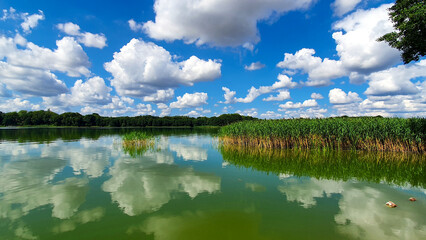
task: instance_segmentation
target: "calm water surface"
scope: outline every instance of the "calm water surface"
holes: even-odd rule
[[[425,157],[407,155],[312,151],[262,151],[219,147],[211,131],[175,130],[147,130],[156,135],[156,146],[148,151],[136,152],[121,148],[121,135],[130,129],[1,129],[0,134],[0,239],[253,239],[426,239],[426,200]],[[398,204],[397,209],[386,208],[385,203],[390,200]],[[410,197],[418,198],[416,202],[409,202]]]

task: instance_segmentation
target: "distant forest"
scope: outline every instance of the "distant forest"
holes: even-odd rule
[[[59,114],[49,111],[27,111],[23,110],[18,112],[14,112],[4,113],[0,111],[0,126],[35,126],[39,125],[62,126],[66,126],[89,127],[93,126],[104,127],[184,127],[207,126],[223,126],[232,123],[245,120],[253,120],[257,118],[246,116],[242,116],[238,114],[224,114],[217,117],[200,117],[196,118],[184,116],[171,116],[161,117],[146,115],[147,116],[124,117],[103,117],[96,113],[86,115],[82,115],[78,113],[70,112]]]

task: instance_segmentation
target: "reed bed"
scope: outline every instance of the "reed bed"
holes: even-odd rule
[[[426,156],[421,154],[416,154],[404,152],[378,152],[356,151],[344,151],[309,149],[274,149],[248,148],[240,146],[230,145],[220,145],[219,149],[225,161],[235,166],[245,168],[250,168],[254,170],[279,175],[302,177],[307,176],[319,179],[340,180],[346,181],[352,179],[377,183],[384,182],[401,186],[409,185],[424,188],[426,185]]]
[[[375,151],[414,152],[425,153],[426,129],[426,118],[412,118],[408,119],[398,118],[366,117],[340,117],[338,118],[310,119],[264,120],[239,122],[221,128],[219,135],[219,139],[222,144],[235,145],[248,147],[271,148],[290,148],[313,149],[319,148],[336,149],[349,149]]]
[[[144,153],[148,150],[154,147],[155,143],[155,139],[152,135],[148,135],[147,133],[139,131],[134,131],[124,135],[122,138],[122,144],[124,151],[133,157],[142,155]]]

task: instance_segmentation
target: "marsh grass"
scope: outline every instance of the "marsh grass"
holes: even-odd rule
[[[307,176],[322,179],[341,180],[346,181],[352,179],[377,183],[384,182],[404,186],[408,185],[415,186],[426,187],[426,155],[409,153],[387,152],[347,151],[310,149],[283,149],[249,148],[232,145],[219,145],[219,149],[225,161],[231,164],[239,167],[248,168],[278,175],[283,174],[300,177]]]
[[[235,145],[249,147],[270,148],[322,149],[345,149],[375,151],[412,152],[425,153],[426,118],[413,118],[409,119],[395,118],[367,117],[357,117],[355,118],[343,117],[338,118],[310,119],[263,120],[239,122],[221,128],[219,134],[219,139],[222,144]]]
[[[130,156],[134,157],[143,155],[148,150],[153,148],[155,144],[155,140],[154,136],[153,136],[141,131],[134,131],[124,135],[122,138],[122,145],[125,153],[129,154]]]

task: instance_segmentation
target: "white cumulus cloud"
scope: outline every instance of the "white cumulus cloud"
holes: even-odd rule
[[[195,56],[191,56],[189,59],[179,62],[175,61],[170,53],[163,48],[151,42],[145,42],[141,40],[132,39],[129,43],[121,48],[120,52],[114,53],[114,59],[110,62],[105,63],[104,68],[113,75],[113,79],[111,80],[111,84],[121,96],[127,96],[143,98],[148,97],[156,98],[152,95],[158,94],[157,90],[167,90],[176,88],[182,85],[187,86],[191,86],[195,83],[205,81],[211,81],[221,76],[221,63],[216,60],[202,60]]]
[[[263,64],[260,62],[254,62],[249,65],[244,66],[245,70],[252,71],[259,70],[265,67],[265,64]]]
[[[170,103],[170,108],[176,108],[180,109],[183,108],[187,108],[198,107],[202,105],[207,104],[208,94],[203,92],[199,92],[192,94],[186,93],[182,96],[178,96],[176,102],[174,102]]]
[[[144,30],[151,38],[169,41],[178,40],[182,40],[188,43],[194,43],[198,45],[207,44],[217,46],[249,46],[261,41],[257,27],[257,22],[268,19],[273,15],[281,14],[292,10],[308,8],[315,1],[311,0],[301,0],[297,1],[289,0],[271,0],[267,1],[257,0],[183,0],[179,1],[171,0],[156,0],[154,6],[154,10],[156,14],[155,20],[146,22],[143,26]]]
[[[375,41],[381,36],[394,30],[392,22],[389,20],[388,9],[393,4],[384,4],[377,8],[373,8],[368,10],[359,10],[339,21],[334,24],[333,30],[342,30],[331,34],[337,44],[336,49],[344,67],[349,71],[367,74],[375,71],[382,70],[400,62],[400,55],[399,51],[391,47],[387,43]]]
[[[55,42],[58,48],[53,51],[47,48],[41,47],[31,42],[26,43],[25,49],[17,48],[17,44],[14,39],[1,36],[0,39],[0,58],[7,57],[7,63],[14,66],[34,69],[56,71],[64,72],[71,77],[77,77],[83,75],[88,76],[90,73],[88,67],[90,67],[90,63],[86,54],[80,45],[71,37],[65,37]]]
[[[26,100],[19,98],[15,98],[13,99],[7,99],[1,103],[0,104],[0,111],[3,112],[10,112],[24,110],[34,111],[40,109],[40,105],[31,103],[27,100]]]
[[[276,113],[273,111],[267,111],[267,112],[260,115],[260,118],[265,119],[273,119],[282,118],[282,114]]]
[[[260,86],[259,88],[251,87],[248,91],[248,93],[245,98],[235,98],[236,92],[232,91],[228,88],[222,86],[222,90],[225,91],[224,97],[225,99],[225,104],[230,104],[238,102],[243,103],[250,103],[254,101],[258,96],[276,91],[279,91],[279,95],[275,97],[271,96],[268,98],[264,99],[264,101],[278,101],[278,99],[288,96],[282,91],[279,90],[285,88],[289,89],[295,87],[299,84],[292,82],[292,79],[285,75],[279,73],[278,80],[270,86]]]
[[[3,9],[3,15],[0,19],[0,20],[4,21],[9,19],[16,20],[24,20],[21,24],[22,30],[27,34],[31,32],[31,30],[35,28],[38,24],[40,20],[44,20],[45,18],[43,11],[39,10],[38,13],[32,14],[26,13],[22,13],[17,11],[12,7],[10,7],[8,11],[8,9]]]
[[[156,90],[158,91],[150,95],[144,97],[143,100],[147,102],[162,103],[166,102],[170,100],[174,97],[174,90],[172,89],[168,89],[164,90]]]
[[[290,99],[290,92],[287,90],[280,90],[276,96],[271,95],[267,98],[264,98],[263,101],[281,101],[285,100]]]
[[[21,26],[25,33],[27,33],[31,32],[31,29],[35,28],[40,20],[44,20],[45,18],[43,11],[39,10],[39,13],[30,15],[27,13],[22,14],[22,19],[23,17],[24,21],[25,22],[21,23]]]
[[[67,107],[71,106],[88,105],[105,105],[111,102],[112,100],[110,93],[112,90],[110,87],[106,86],[104,79],[96,76],[96,77],[91,78],[84,82],[81,80],[77,80],[71,88],[69,94],[62,94],[58,96],[52,97],[45,97],[43,98],[46,105],[51,106],[60,106]]]
[[[316,50],[312,49],[304,48],[293,54],[289,53],[285,53],[284,60],[278,63],[277,66],[284,69],[285,72],[292,71],[300,71],[308,75],[308,80],[304,85],[311,86],[324,86],[332,84],[331,80],[349,75],[350,82],[359,84],[365,82],[369,74],[386,69],[400,62],[401,60],[399,51],[391,47],[386,43],[377,41],[378,38],[387,33],[393,31],[393,25],[389,18],[387,9],[393,4],[384,4],[379,7],[366,10],[359,10],[334,23],[333,28],[334,32],[332,36],[336,43],[336,49],[339,59],[335,60],[324,58],[314,56]]]
[[[410,65],[403,65],[385,70],[373,73],[367,77],[370,81],[368,81],[369,87],[365,92],[365,94],[370,95],[382,96],[385,95],[406,95],[415,94],[421,91],[411,80],[416,78],[423,77],[424,82],[426,75],[426,60],[421,61]]]
[[[143,31],[143,24],[138,23],[135,21],[133,20],[135,19],[130,19],[128,22],[129,26],[131,30],[137,32],[139,31]]]
[[[346,94],[343,90],[338,88],[333,88],[335,89],[330,90],[329,95],[329,99],[330,103],[335,104],[347,104],[360,101],[362,100],[356,92],[352,92],[350,91]]]
[[[289,101],[284,104],[280,104],[279,107],[278,111],[284,111],[287,109],[294,109],[312,107],[317,107],[318,105],[318,104],[315,99],[307,99],[309,100],[305,100],[302,104],[301,102],[294,103],[291,101]]]
[[[285,53],[285,57],[284,60],[278,63],[277,66],[284,69],[296,70],[300,70],[304,73],[307,73],[309,77],[307,82],[305,84],[309,86],[325,86],[331,84],[330,80],[344,76],[346,72],[342,65],[341,61],[331,60],[327,58],[323,60],[319,57],[312,56],[315,54],[315,49],[310,49],[304,48],[294,53],[296,54]]]
[[[106,41],[107,41],[106,37],[102,34],[95,34],[88,32],[80,32],[80,26],[76,24],[69,22],[67,23],[61,23],[57,25],[57,28],[68,35],[76,37],[77,41],[81,43],[87,47],[93,47],[101,49],[107,46]]]
[[[323,99],[324,97],[319,93],[312,93],[311,96],[312,99]]]

